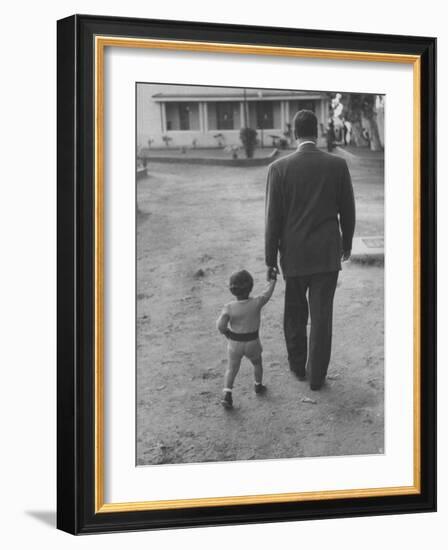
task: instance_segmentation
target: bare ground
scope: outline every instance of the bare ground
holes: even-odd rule
[[[234,386],[234,411],[223,410],[219,403],[226,360],[226,341],[215,330],[215,321],[224,303],[230,299],[227,287],[228,276],[235,270],[245,268],[253,273],[257,290],[264,286],[263,235],[264,195],[266,168],[229,168],[151,163],[149,178],[138,181],[137,257],[137,465],[382,453],[384,444],[383,325],[383,267],[345,264],[340,276],[335,302],[333,351],[327,383],[320,392],[311,392],[307,383],[299,382],[288,371],[282,328],[284,285],[280,279],[272,300],[264,309],[261,332],[267,395],[255,396],[251,364],[244,361]],[[383,164],[381,155],[366,155],[361,158],[349,157],[357,202],[358,218],[357,235],[383,235]]]

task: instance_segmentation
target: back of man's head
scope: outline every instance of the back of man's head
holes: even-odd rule
[[[297,112],[294,118],[294,133],[296,139],[311,138],[317,138],[317,131],[318,123],[317,118],[311,110],[304,109]]]

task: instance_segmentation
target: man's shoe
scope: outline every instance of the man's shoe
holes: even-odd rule
[[[290,366],[290,370],[299,381],[305,381],[307,377],[306,375],[306,371],[304,370],[294,368]]]
[[[314,383],[311,383],[310,385],[310,389],[313,391],[318,391],[322,388],[323,384],[323,382],[322,382],[318,384]]]
[[[265,385],[261,384],[254,384],[254,387],[255,393],[260,395],[266,393],[267,389],[267,388]]]
[[[225,409],[231,409],[233,406],[232,392],[226,391],[228,392],[224,392],[224,394],[222,398],[221,403]]]
[[[289,366],[290,370],[300,381],[304,381],[307,378],[305,369],[300,367],[298,367],[293,363],[289,360]]]

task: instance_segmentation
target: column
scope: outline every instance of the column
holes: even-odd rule
[[[199,122],[200,132],[204,133],[205,129],[204,122],[204,112],[203,107],[204,109],[204,104],[203,102],[199,102],[198,108],[199,112]]]
[[[207,132],[208,130],[208,106],[207,102],[204,102],[203,105],[203,124],[204,124],[203,128],[203,132]]]
[[[161,120],[161,127],[162,135],[166,133],[166,109],[165,104],[163,101],[161,104],[160,102]]]
[[[289,101],[285,101],[285,125],[286,127],[286,123],[290,122],[291,124],[290,115],[290,105]]]
[[[280,104],[281,115],[280,120],[281,118],[280,123],[282,131],[284,131],[286,128],[285,106],[285,101],[281,101]]]
[[[329,116],[329,111],[328,109],[329,105],[327,101],[323,96],[321,99],[321,122],[320,127],[321,131],[319,137],[319,143],[323,144],[324,146],[325,142],[324,138],[327,127],[327,123]]]
[[[329,119],[328,108],[328,103],[323,97],[321,100],[321,120],[325,128],[327,121],[328,117]]]

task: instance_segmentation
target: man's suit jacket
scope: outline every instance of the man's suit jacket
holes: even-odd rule
[[[278,252],[280,253],[280,264],[285,277],[305,275],[341,270],[341,251],[351,251],[355,222],[355,208],[352,182],[346,162],[343,158],[321,151],[313,143],[305,143],[295,152],[272,163],[269,168],[266,192],[266,213],[265,252],[266,266],[276,267]]]

